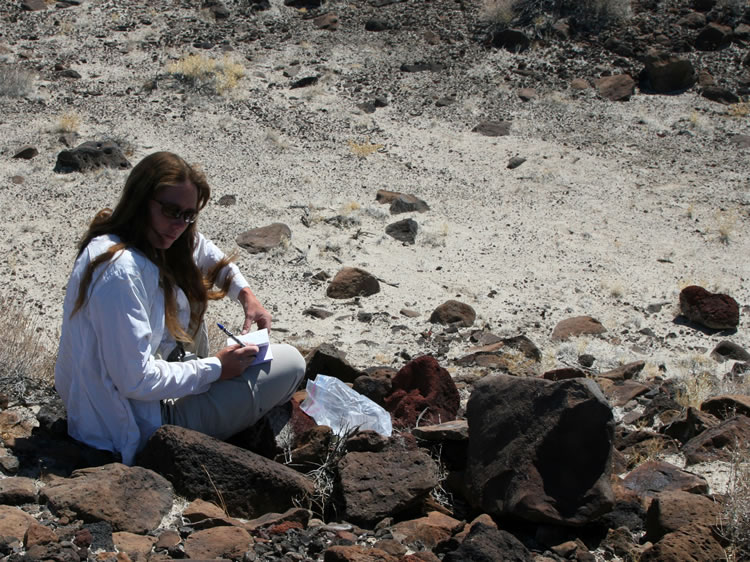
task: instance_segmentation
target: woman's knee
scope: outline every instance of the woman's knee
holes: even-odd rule
[[[289,375],[294,377],[295,383],[295,387],[299,385],[305,374],[306,366],[305,359],[296,348],[288,344],[277,344],[278,350],[283,357],[285,367]],[[276,348],[273,353],[277,353]]]

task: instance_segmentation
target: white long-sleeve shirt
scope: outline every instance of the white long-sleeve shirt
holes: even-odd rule
[[[94,238],[77,259],[67,286],[63,310],[63,321],[55,373],[55,385],[66,406],[69,434],[74,438],[96,448],[120,453],[125,464],[132,465],[136,453],[161,424],[161,400],[205,392],[221,375],[221,362],[214,357],[183,362],[169,362],[153,357],[166,335],[164,299],[157,266],[136,250],[122,250],[107,264],[101,264],[95,271],[84,306],[71,316],[81,279],[89,263],[119,240],[116,236],[107,235]],[[205,271],[222,258],[224,253],[199,233],[194,257],[200,269]],[[224,274],[231,270],[234,274],[228,295],[236,300],[241,289],[249,285],[234,264],[230,264]],[[178,296],[179,319],[186,325],[186,299],[184,293]]]

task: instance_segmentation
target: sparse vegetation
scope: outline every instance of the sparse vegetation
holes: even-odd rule
[[[560,17],[570,17],[579,28],[594,30],[600,29],[630,16],[630,0],[484,0],[481,11],[481,16],[484,20],[499,26],[507,26],[511,24],[528,25],[538,25],[545,20],[545,16]]]
[[[0,393],[4,394],[13,402],[29,398],[37,391],[44,391],[52,388],[54,377],[54,366],[56,355],[50,351],[46,342],[42,341],[41,328],[35,320],[36,316],[20,303],[6,296],[0,296]]]
[[[727,111],[728,115],[732,117],[747,117],[750,113],[750,102],[746,101],[736,103],[728,106]]]
[[[246,74],[243,66],[227,57],[221,60],[213,59],[201,54],[197,55],[188,55],[169,65],[168,72],[182,79],[198,89],[205,89],[223,95],[236,88],[240,80]]]
[[[55,131],[61,133],[73,133],[78,131],[81,123],[80,117],[77,113],[70,111],[72,112],[67,112],[61,115],[58,119]]]
[[[0,96],[11,97],[23,97],[31,94],[33,90],[34,76],[32,73],[16,67],[4,65],[0,67]]]
[[[371,143],[368,137],[364,142],[360,143],[350,139],[348,142],[349,148],[354,155],[360,158],[364,158],[384,148],[382,144]]]
[[[730,472],[726,495],[722,504],[722,510],[718,526],[718,532],[729,544],[726,549],[729,562],[737,562],[750,559],[750,444],[746,443],[744,447],[737,443],[731,452]]]
[[[730,211],[720,212],[716,216],[717,225],[717,229],[719,236],[719,241],[723,244],[728,245],[735,231],[737,220],[737,213]]]
[[[716,363],[707,356],[699,355],[692,355],[681,359],[679,366],[682,371],[680,378],[682,384],[675,400],[682,406],[699,408],[702,402],[717,393],[718,379],[714,372]]]

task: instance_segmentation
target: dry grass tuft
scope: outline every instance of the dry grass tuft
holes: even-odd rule
[[[223,95],[229,92],[237,87],[241,78],[245,76],[245,70],[242,64],[232,61],[228,56],[221,60],[213,59],[202,54],[186,56],[168,66],[168,72],[184,80],[194,87],[211,91]]]
[[[718,377],[714,374],[715,362],[708,357],[701,355],[693,355],[679,360],[679,366],[682,371],[679,377],[682,388],[677,392],[676,401],[682,406],[699,408],[704,401],[718,393]]]
[[[349,147],[352,153],[359,158],[364,158],[384,148],[384,145],[380,144],[371,143],[368,137],[364,142],[360,143],[354,141],[350,139],[348,142]]]
[[[750,559],[750,445],[745,443],[745,447],[735,446],[732,450],[732,456],[728,486],[718,526],[718,532],[729,544],[726,549],[729,562],[738,562]]]
[[[37,392],[45,393],[53,388],[54,381],[54,367],[56,356],[41,339],[43,328],[37,319],[23,304],[4,296],[0,296],[0,392],[6,395],[11,402],[21,402],[32,397]]]
[[[338,473],[338,463],[346,453],[346,441],[357,432],[359,428],[353,428],[344,432],[339,436],[333,434],[326,458],[322,464],[306,474],[313,481],[314,489],[312,496],[293,499],[294,504],[308,509],[325,521],[328,516],[334,508],[334,495]]]
[[[55,130],[55,132],[62,133],[71,133],[78,132],[81,122],[80,116],[76,113],[71,111],[63,114],[59,117]]]

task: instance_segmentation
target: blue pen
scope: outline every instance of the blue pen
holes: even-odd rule
[[[220,323],[217,323],[218,328],[221,330],[228,336],[238,344],[242,347],[243,347],[247,346],[241,341],[233,334]]]

